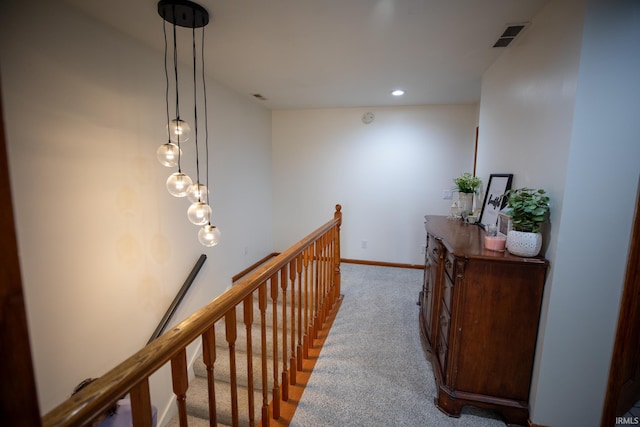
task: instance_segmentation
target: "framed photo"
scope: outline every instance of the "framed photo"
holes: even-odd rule
[[[508,233],[512,228],[512,221],[510,216],[504,213],[498,213],[497,226],[497,235],[499,236],[506,237]]]
[[[507,190],[511,189],[513,174],[491,174],[489,179],[479,220],[480,225],[484,228],[487,224],[497,224],[499,214],[506,204],[507,200],[503,195]]]

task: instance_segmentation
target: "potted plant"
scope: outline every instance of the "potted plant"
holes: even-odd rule
[[[454,190],[459,191],[459,202],[458,206],[462,214],[463,213],[470,213],[473,208],[473,195],[476,194],[481,183],[481,181],[478,177],[474,176],[467,172],[458,177],[453,180],[455,185]]]
[[[512,230],[508,231],[506,246],[509,251],[513,254],[526,257],[536,256],[540,251],[542,244],[542,236],[540,232],[540,226],[546,219],[549,212],[549,198],[546,194],[545,190],[539,189],[521,188],[507,191],[505,195],[508,199],[507,206],[509,210],[509,214],[512,218]]]

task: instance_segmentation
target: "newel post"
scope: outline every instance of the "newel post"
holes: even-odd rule
[[[335,230],[334,245],[334,293],[335,291],[334,298],[336,299],[340,297],[341,293],[341,287],[340,289],[341,281],[340,264],[341,260],[340,249],[340,231],[342,220],[342,211],[341,213],[342,206],[338,203],[335,208],[334,218],[337,222]]]

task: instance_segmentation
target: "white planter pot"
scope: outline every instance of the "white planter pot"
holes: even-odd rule
[[[506,247],[509,252],[515,255],[525,257],[532,257],[538,255],[542,246],[542,237],[541,233],[523,232],[512,230],[507,233]]]
[[[464,193],[460,192],[459,195],[459,199],[458,206],[461,214],[465,213],[469,214],[472,212],[473,208],[473,193]]]

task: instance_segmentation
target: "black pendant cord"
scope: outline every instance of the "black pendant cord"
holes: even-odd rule
[[[198,135],[198,125],[197,102],[197,82],[196,53],[195,30],[195,17],[194,20],[194,25],[192,29],[192,43],[193,65],[193,73],[194,105],[194,131],[195,139],[196,161],[196,182],[198,194],[198,202],[202,202],[201,198],[202,200],[200,189],[199,158]]]
[[[170,123],[169,100],[169,83],[168,66],[167,68],[168,62],[168,47],[166,29],[166,21],[163,20],[164,47],[164,64],[165,78],[166,88],[165,92],[166,110],[167,125],[168,137],[168,143],[171,143],[170,132]]]
[[[174,67],[175,82],[176,100],[176,126],[181,126],[180,124],[181,122],[179,108],[179,100],[178,79],[177,52],[176,29],[176,25],[174,22],[173,27],[173,43],[174,49],[173,53]],[[181,154],[180,137],[180,133],[176,132],[177,139],[178,153],[178,173],[181,173]]]
[[[202,64],[201,66],[204,103],[205,127],[205,133],[206,175],[206,186],[208,194],[207,195],[207,202],[211,207],[211,202],[209,199],[211,191],[209,185],[209,170],[210,162],[209,158],[208,127],[208,120],[207,97],[206,84],[204,62],[204,27],[202,27],[201,52],[202,52],[201,57]],[[211,215],[209,215],[209,220],[208,224],[211,225]]]

